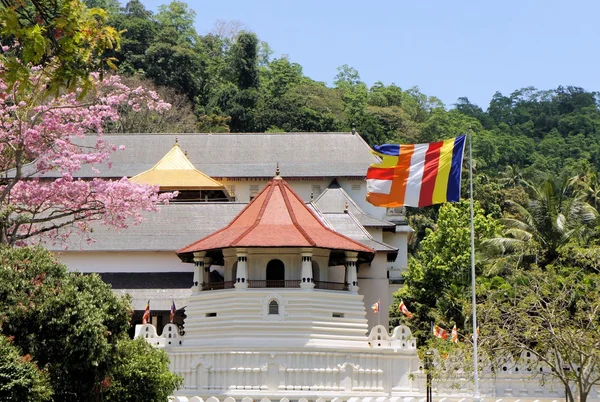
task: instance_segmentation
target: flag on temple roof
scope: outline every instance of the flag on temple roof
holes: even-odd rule
[[[172,304],[170,310],[170,323],[172,323],[177,310],[176,307],[174,300],[172,300]]]
[[[150,301],[148,300],[145,310],[143,314],[142,320],[142,324],[147,324],[150,319]]]
[[[379,313],[380,309],[380,300],[379,300],[370,307],[372,308],[374,313]]]
[[[398,307],[398,311],[401,312],[410,319],[414,316],[413,315],[408,309],[402,299]]]
[[[466,135],[442,141],[423,144],[387,144],[375,146],[373,153],[381,157],[383,162],[376,164],[372,164],[367,171],[367,201],[376,206],[387,207],[398,207],[403,206],[422,207],[447,202],[456,202],[460,200],[460,185],[462,169],[462,164]]]

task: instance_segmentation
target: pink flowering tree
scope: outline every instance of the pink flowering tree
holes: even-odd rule
[[[135,111],[146,109],[159,111],[168,109],[170,105],[160,100],[157,94],[141,87],[133,89],[122,84],[118,76],[101,77],[96,74],[91,74],[85,96],[81,96],[81,89],[58,95],[49,86],[52,77],[47,68],[35,68],[21,81],[8,81],[0,74],[0,169],[3,173],[0,182],[0,243],[14,246],[27,243],[30,238],[49,238],[55,241],[64,240],[74,229],[90,234],[90,221],[96,221],[119,228],[141,222],[143,212],[156,210],[158,204],[167,202],[173,194],[158,194],[158,188],[133,183],[126,178],[111,180],[74,178],[75,173],[86,164],[96,170],[102,166],[110,166],[109,155],[118,150],[117,144],[109,144],[102,138],[103,127],[119,119],[118,109],[128,107]],[[92,134],[96,140],[94,146],[85,148],[77,145],[77,141]],[[0,72],[5,69],[0,57]]]

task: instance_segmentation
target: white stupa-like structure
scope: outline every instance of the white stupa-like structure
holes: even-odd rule
[[[175,325],[166,325],[160,338],[152,325],[138,325],[135,335],[144,337],[151,343],[165,348],[171,359],[172,370],[185,378],[184,386],[175,393],[180,398],[207,398],[213,396],[260,399],[267,398],[298,400],[302,398],[309,400],[360,397],[410,396],[420,392],[410,373],[420,370],[416,345],[407,326],[397,327],[391,336],[384,326],[376,326],[368,333],[366,314],[362,296],[358,294],[357,270],[373,258],[373,250],[326,227],[284,180],[277,175],[228,226],[178,251],[179,257],[185,262],[195,262],[193,292],[186,305],[185,335],[180,335]]]

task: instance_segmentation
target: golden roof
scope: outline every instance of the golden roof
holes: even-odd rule
[[[152,185],[158,185],[161,190],[224,190],[225,188],[222,184],[196,169],[176,142],[173,147],[154,167],[131,178],[130,181]]]

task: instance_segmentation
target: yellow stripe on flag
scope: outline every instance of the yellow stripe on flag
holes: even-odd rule
[[[447,201],[447,190],[450,172],[452,165],[453,148],[454,148],[455,139],[450,139],[444,141],[440,151],[440,154],[437,174],[432,199],[433,204],[442,203]]]

